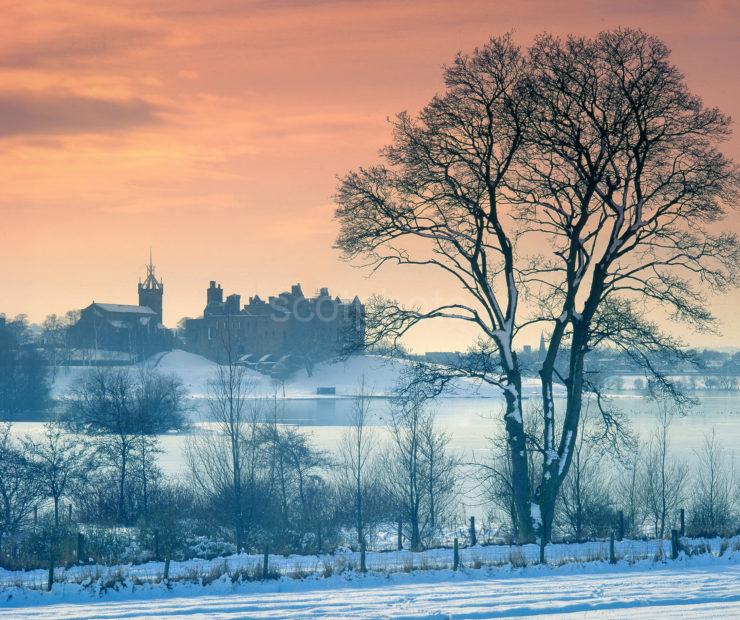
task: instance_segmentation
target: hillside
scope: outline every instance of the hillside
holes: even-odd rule
[[[364,380],[367,390],[375,396],[390,396],[403,371],[410,366],[408,361],[377,355],[353,356],[345,361],[338,361],[318,364],[309,378],[305,370],[300,370],[282,384],[264,375],[251,370],[247,372],[254,384],[255,396],[276,396],[280,398],[315,398],[317,387],[336,387],[336,397],[350,397],[358,394],[360,383]],[[161,372],[172,373],[179,376],[192,397],[199,398],[207,396],[209,382],[213,377],[217,364],[203,357],[180,350],[176,350],[151,358],[145,365]],[[500,390],[493,386],[474,380],[465,379],[455,382],[446,395],[450,397],[480,397],[501,398]],[[82,374],[89,371],[84,367],[73,367],[59,371],[51,392],[55,398],[63,397]],[[538,392],[538,383],[528,379],[525,383],[525,392],[535,396]],[[331,396],[321,396],[320,398],[334,398]]]

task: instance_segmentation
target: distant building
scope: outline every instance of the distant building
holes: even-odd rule
[[[81,311],[79,320],[69,328],[69,337],[71,346],[78,349],[116,351],[128,353],[137,358],[145,357],[157,352],[172,349],[174,338],[172,331],[165,328],[162,319],[164,287],[162,281],[156,278],[154,266],[150,257],[146,279],[138,285],[138,305],[118,304],[93,302]]]
[[[364,307],[357,297],[350,301],[331,296],[327,288],[323,288],[313,297],[305,297],[299,284],[293,285],[290,291],[269,297],[266,301],[255,295],[242,308],[240,294],[231,294],[224,299],[222,287],[212,280],[206,292],[206,304],[202,318],[186,320],[184,328],[185,349],[220,362],[227,358],[247,360],[265,367],[289,356],[295,358],[297,364],[308,364],[334,356],[343,351],[357,350],[363,346],[365,332]]]
[[[461,360],[464,356],[464,354],[460,352],[446,351],[435,351],[433,352],[426,352],[423,357],[424,361],[435,364],[447,365],[452,366],[459,365]]]

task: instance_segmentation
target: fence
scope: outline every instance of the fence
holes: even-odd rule
[[[182,561],[148,562],[143,564],[81,565],[54,569],[53,582],[78,583],[91,583],[99,580],[103,584],[112,584],[126,580],[136,583],[156,583],[169,580],[208,583],[225,575],[234,580],[254,580],[266,578],[324,576],[360,569],[360,552],[346,550],[331,554],[313,555],[282,555],[268,554],[266,560],[264,554],[240,554],[209,560],[196,559]],[[422,570],[489,567],[509,565],[518,568],[539,562],[539,549],[537,545],[480,545],[456,548],[439,548],[416,552],[406,550],[384,551],[368,551],[365,558],[367,570],[375,572],[407,572]],[[610,546],[614,548],[614,560],[622,560],[631,563],[648,559],[662,560],[671,557],[671,540],[628,540],[616,541],[607,539],[574,544],[556,543],[547,546],[546,559],[549,564],[557,565],[575,562],[606,561],[610,560]],[[48,587],[49,575],[47,570],[11,571],[0,569],[0,588],[17,587],[44,589]],[[684,538],[680,540],[680,548],[690,553],[709,553],[720,555],[726,548],[740,549],[740,535],[729,539]]]

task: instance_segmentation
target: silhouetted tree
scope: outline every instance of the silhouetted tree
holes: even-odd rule
[[[46,361],[31,337],[26,316],[20,315],[9,321],[0,314],[0,414],[11,416],[24,411],[38,411],[45,410],[49,404],[50,380],[50,369]]]
[[[660,312],[699,330],[713,325],[705,299],[707,290],[724,291],[736,284],[739,248],[734,234],[710,231],[737,195],[738,177],[734,164],[720,153],[717,145],[729,135],[729,119],[689,92],[664,43],[638,30],[618,29],[590,38],[541,36],[525,54],[507,36],[494,38],[468,56],[460,53],[444,73],[445,89],[414,118],[402,112],[393,123],[393,143],[383,151],[385,164],[352,172],[341,180],[336,198],[340,231],[336,243],[347,259],[360,259],[376,268],[389,264],[434,270],[457,285],[458,294],[432,308],[405,308],[390,299],[376,304],[367,317],[369,342],[385,338],[399,339],[417,324],[439,317],[476,326],[481,338],[473,351],[445,369],[434,369],[437,387],[458,376],[475,377],[500,387],[508,405],[504,414],[520,539],[529,540],[536,531],[544,542],[550,538],[557,496],[568,472],[577,438],[584,391],[597,392],[606,436],[619,431],[615,415],[583,366],[587,353],[599,344],[615,346],[647,371],[660,392],[681,400],[675,385],[652,363],[658,353],[665,359],[687,359],[679,341],[666,335],[648,317]],[[514,349],[514,336],[534,322],[548,328],[545,357],[539,367],[542,395],[542,473],[537,490],[530,486],[522,406],[521,367]],[[563,410],[557,416],[553,388],[557,380],[567,388]],[[541,253],[525,256],[520,238]],[[565,355],[565,366],[555,365],[559,354]],[[525,293],[530,304],[519,304]]]

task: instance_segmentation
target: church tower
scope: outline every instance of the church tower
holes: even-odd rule
[[[138,285],[138,294],[139,306],[145,306],[156,312],[159,324],[163,324],[163,282],[155,277],[155,269],[152,260],[151,249],[150,251],[150,259],[147,268],[147,276],[143,283],[140,281]]]
[[[547,354],[547,350],[545,342],[544,332],[541,332],[541,336],[540,341],[538,353],[538,361],[540,362],[544,361]]]

